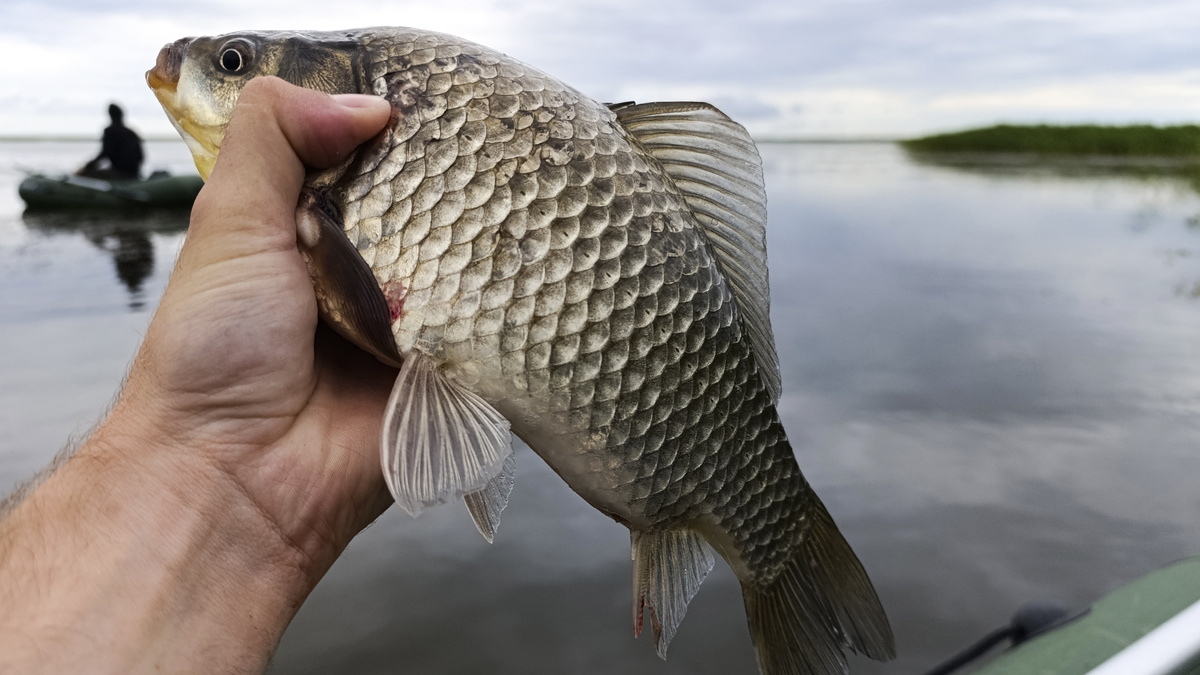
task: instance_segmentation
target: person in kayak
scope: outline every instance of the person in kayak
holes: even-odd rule
[[[141,138],[135,132],[123,124],[123,111],[117,104],[111,104],[108,109],[112,123],[104,130],[101,152],[76,173],[80,176],[108,180],[136,180],[140,174],[140,170],[144,157]],[[103,166],[106,159],[108,166]]]

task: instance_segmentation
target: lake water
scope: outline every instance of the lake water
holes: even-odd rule
[[[1020,603],[1040,598],[1082,607],[1110,590],[1200,548],[1200,338],[1200,200],[1191,180],[1165,172],[1125,172],[1099,167],[915,162],[891,144],[763,146],[770,206],[772,316],[785,381],[780,410],[802,468],[870,572],[895,629],[900,657],[888,665],[854,659],[855,673],[919,673],[1009,619]],[[751,673],[754,661],[736,580],[720,562],[691,606],[664,664],[656,658],[650,638],[632,639],[629,543],[625,530],[587,506],[526,448],[518,449],[518,483],[494,545],[486,545],[458,505],[434,509],[415,521],[395,508],[357,539],[309,599],[284,638],[271,673]],[[7,490],[50,459],[69,437],[83,435],[105,410],[143,333],[182,239],[187,216],[166,214],[136,218],[23,215],[15,190],[23,169],[68,171],[97,150],[87,143],[0,143],[0,490]],[[186,170],[190,162],[181,143],[150,143],[149,166]]]

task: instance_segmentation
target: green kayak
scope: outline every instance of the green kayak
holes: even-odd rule
[[[25,178],[18,187],[19,194],[30,209],[130,208],[135,207],[186,208],[191,206],[204,183],[197,175],[172,175],[165,172],[157,172],[142,180],[124,181],[111,181],[75,176],[49,176],[34,174]]]
[[[985,665],[969,672],[973,675],[1200,675],[1200,557],[1192,557],[1175,563],[1122,587],[1098,601],[1086,611],[1072,615],[1063,610],[1056,620],[1044,608],[1018,612],[1011,626],[994,632],[973,646],[925,675],[957,674],[1001,641],[1010,638],[1018,644]]]

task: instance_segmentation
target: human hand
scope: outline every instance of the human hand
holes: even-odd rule
[[[376,134],[390,117],[390,107],[379,97],[349,96],[337,102],[324,94],[292,86],[276,78],[255,78],[243,90],[211,178],[195,203],[186,243],[113,416],[128,414],[131,433],[140,434],[143,443],[170,441],[164,450],[212,464],[236,481],[287,541],[322,570],[346,544],[391,503],[379,469],[379,438],[382,415],[396,373],[327,331],[317,334],[317,311],[309,272],[297,249],[294,214],[306,167],[325,168],[341,160],[360,143]]]
[[[384,126],[391,110],[375,97],[334,98],[263,77],[245,85],[213,173],[197,201],[179,261],[114,409],[78,453],[0,522],[0,671],[39,672],[260,672],[300,603],[352,538],[391,503],[379,466],[379,432],[394,372],[318,325],[313,288],[296,243],[294,212],[307,167],[331,166]]]

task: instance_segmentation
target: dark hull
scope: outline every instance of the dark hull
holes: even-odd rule
[[[145,207],[166,208],[187,208],[191,206],[204,181],[196,175],[154,175],[144,180],[126,181],[108,181],[70,176],[53,177],[34,174],[22,181],[18,189],[19,195],[30,209],[83,209]]]

